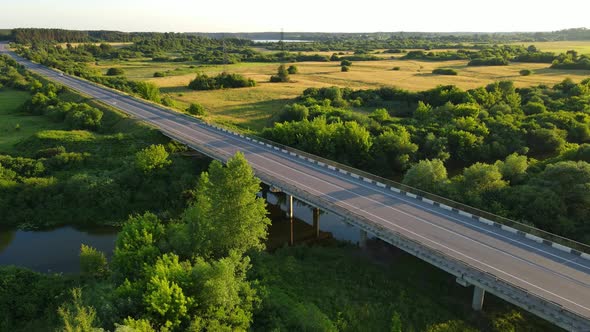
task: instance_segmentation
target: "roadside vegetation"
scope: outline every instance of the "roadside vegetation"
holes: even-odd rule
[[[184,204],[187,190],[196,184],[194,170],[200,168],[199,163],[178,155],[187,148],[170,141],[155,130],[125,116],[118,112],[95,103],[52,83],[48,83],[23,71],[12,60],[0,56],[0,83],[5,86],[0,91],[0,115],[2,126],[0,134],[0,225],[34,229],[65,225],[120,225],[130,214],[148,211],[167,216],[177,215]]]

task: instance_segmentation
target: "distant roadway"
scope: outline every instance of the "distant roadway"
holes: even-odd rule
[[[9,53],[28,69],[51,80],[95,98],[136,118],[149,123],[181,141],[197,147],[201,146],[216,152],[221,159],[225,160],[239,151],[243,153],[257,174],[264,174],[289,184],[373,222],[473,267],[480,269],[546,300],[559,304],[566,310],[590,320],[590,261],[474,220],[469,218],[376,186],[244,139],[209,127],[200,122],[146,102],[98,86],[77,78],[62,74]],[[0,44],[0,52],[7,52],[4,44]]]

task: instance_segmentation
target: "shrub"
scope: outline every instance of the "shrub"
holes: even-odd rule
[[[171,164],[171,162],[168,158],[169,154],[165,149],[163,145],[152,145],[136,153],[136,164],[137,168],[145,173],[147,173],[153,170],[163,168]]]
[[[341,66],[352,66],[352,62],[348,60],[342,60],[341,62]]]
[[[397,71],[401,70],[400,69],[400,67],[398,66],[394,67],[393,66],[392,70]]]
[[[81,271],[84,276],[91,277],[104,277],[108,273],[107,260],[104,253],[92,247],[82,244],[80,250],[80,265]]]
[[[191,81],[188,86],[190,89],[197,90],[211,90],[225,88],[232,88],[251,87],[256,85],[255,81],[247,78],[242,75],[233,73],[228,73],[224,72],[214,77],[210,77],[203,73],[198,73],[194,80]]]
[[[173,107],[176,105],[175,101],[169,96],[168,95],[161,99],[163,100],[161,101],[164,106]]]
[[[109,68],[107,71],[106,75],[109,76],[115,76],[122,75],[124,74],[124,70],[121,68]]]
[[[348,72],[350,71],[350,67],[348,66],[343,65],[342,67],[341,65],[341,72]]]
[[[280,65],[277,71],[277,75],[275,75],[271,76],[270,81],[271,82],[277,83],[282,82],[289,82],[290,80],[288,71],[285,67],[284,65]]]
[[[188,113],[197,116],[202,116],[206,114],[205,108],[201,105],[197,103],[192,103],[186,110]]]
[[[149,82],[137,82],[136,87],[135,91],[141,96],[141,98],[155,102],[160,102],[160,91],[158,87],[158,86],[153,83]]]
[[[292,66],[289,66],[287,70],[288,74],[297,74],[298,72],[298,68],[294,65],[290,65]]]
[[[157,78],[161,77],[165,77],[167,75],[163,72],[155,72],[153,75],[153,77]]]
[[[529,69],[524,69],[519,72],[521,76],[528,76],[534,73],[533,72],[533,71]]]
[[[458,73],[456,70],[447,68],[437,68],[432,71],[433,74],[440,75],[450,75],[454,76],[459,74]]]

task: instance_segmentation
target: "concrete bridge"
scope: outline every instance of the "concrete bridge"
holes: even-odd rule
[[[9,52],[0,43],[0,52],[8,53],[29,70],[120,110],[157,128],[167,136],[215,159],[225,161],[239,151],[243,153],[260,179],[264,182],[290,195],[289,202],[294,197],[316,207],[337,214],[361,229],[361,241],[369,233],[455,276],[459,284],[474,289],[472,306],[476,310],[482,310],[485,292],[489,292],[567,330],[576,331],[590,331],[590,252],[584,245],[507,220],[502,220],[484,212],[394,183],[378,177],[276,144],[230,131],[169,110],[165,108],[83,80],[63,74],[19,57]]]

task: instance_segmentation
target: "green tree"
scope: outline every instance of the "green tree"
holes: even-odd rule
[[[117,239],[112,261],[113,271],[117,273],[116,277],[120,279],[128,279],[133,280],[142,275],[146,264],[153,264],[161,253],[159,245],[163,241],[165,234],[165,229],[158,218],[154,214],[146,212],[144,215],[133,216],[128,219],[119,233]]]
[[[161,98],[160,97],[160,92],[159,87],[155,84],[151,82],[147,82],[141,81],[136,83],[136,91],[139,95],[142,98],[151,101],[156,102],[160,102]]]
[[[350,67],[348,66],[341,66],[341,72],[348,72],[350,71]]]
[[[159,144],[157,145],[151,145],[137,152],[135,156],[135,163],[137,168],[145,173],[148,173],[157,169],[163,168],[173,163],[168,159],[169,155],[164,146]]]
[[[106,257],[103,252],[99,251],[92,247],[82,244],[80,250],[80,265],[82,274],[86,276],[93,277],[104,277],[108,272],[108,266]]]
[[[153,277],[148,281],[147,290],[143,297],[148,311],[160,325],[162,329],[176,329],[186,317],[188,311],[188,307],[191,305],[192,299],[184,294],[182,289],[175,282],[170,281],[166,278]]]
[[[507,180],[512,184],[516,184],[520,183],[525,179],[526,175],[526,171],[528,167],[528,160],[526,156],[521,156],[515,153],[506,157],[505,161],[497,161],[496,164],[502,174],[502,177]]]
[[[281,65],[278,67],[277,74],[278,75],[275,75],[271,76],[270,81],[273,82],[289,82],[290,80],[289,73],[285,66],[286,65]]]
[[[447,171],[442,161],[438,159],[434,159],[432,160],[421,160],[407,171],[403,179],[404,184],[421,189],[425,191],[435,193],[440,192],[441,188],[445,185],[448,180]]]
[[[409,164],[418,148],[416,144],[412,143],[410,133],[403,127],[395,130],[387,130],[375,138],[371,149],[371,155],[374,159],[376,169],[384,174],[391,175],[397,172],[403,171],[409,167]]]
[[[266,216],[265,200],[255,195],[260,191],[260,182],[254,175],[253,171],[242,153],[238,153],[228,160],[226,168],[218,161],[212,161],[207,172],[202,173],[196,192],[196,198],[193,204],[185,210],[182,218],[188,225],[188,230],[194,245],[194,252],[201,256],[224,257],[234,250],[240,254],[252,249],[259,250],[264,249],[264,241],[267,235],[267,228],[271,221]]]
[[[58,313],[63,322],[63,326],[62,330],[65,332],[86,332],[101,331],[102,329],[95,328],[93,327],[96,317],[96,311],[93,307],[85,306],[82,301],[82,292],[80,288],[75,288],[71,290],[73,301],[71,304],[65,304],[59,307]]]
[[[468,167],[463,170],[463,177],[461,183],[462,194],[466,201],[474,202],[478,202],[484,193],[501,189],[508,185],[506,181],[502,180],[502,174],[496,165],[492,165],[481,163],[476,163]]]
[[[298,69],[297,66],[293,65],[290,65],[287,70],[288,74],[296,74],[298,73]]]

